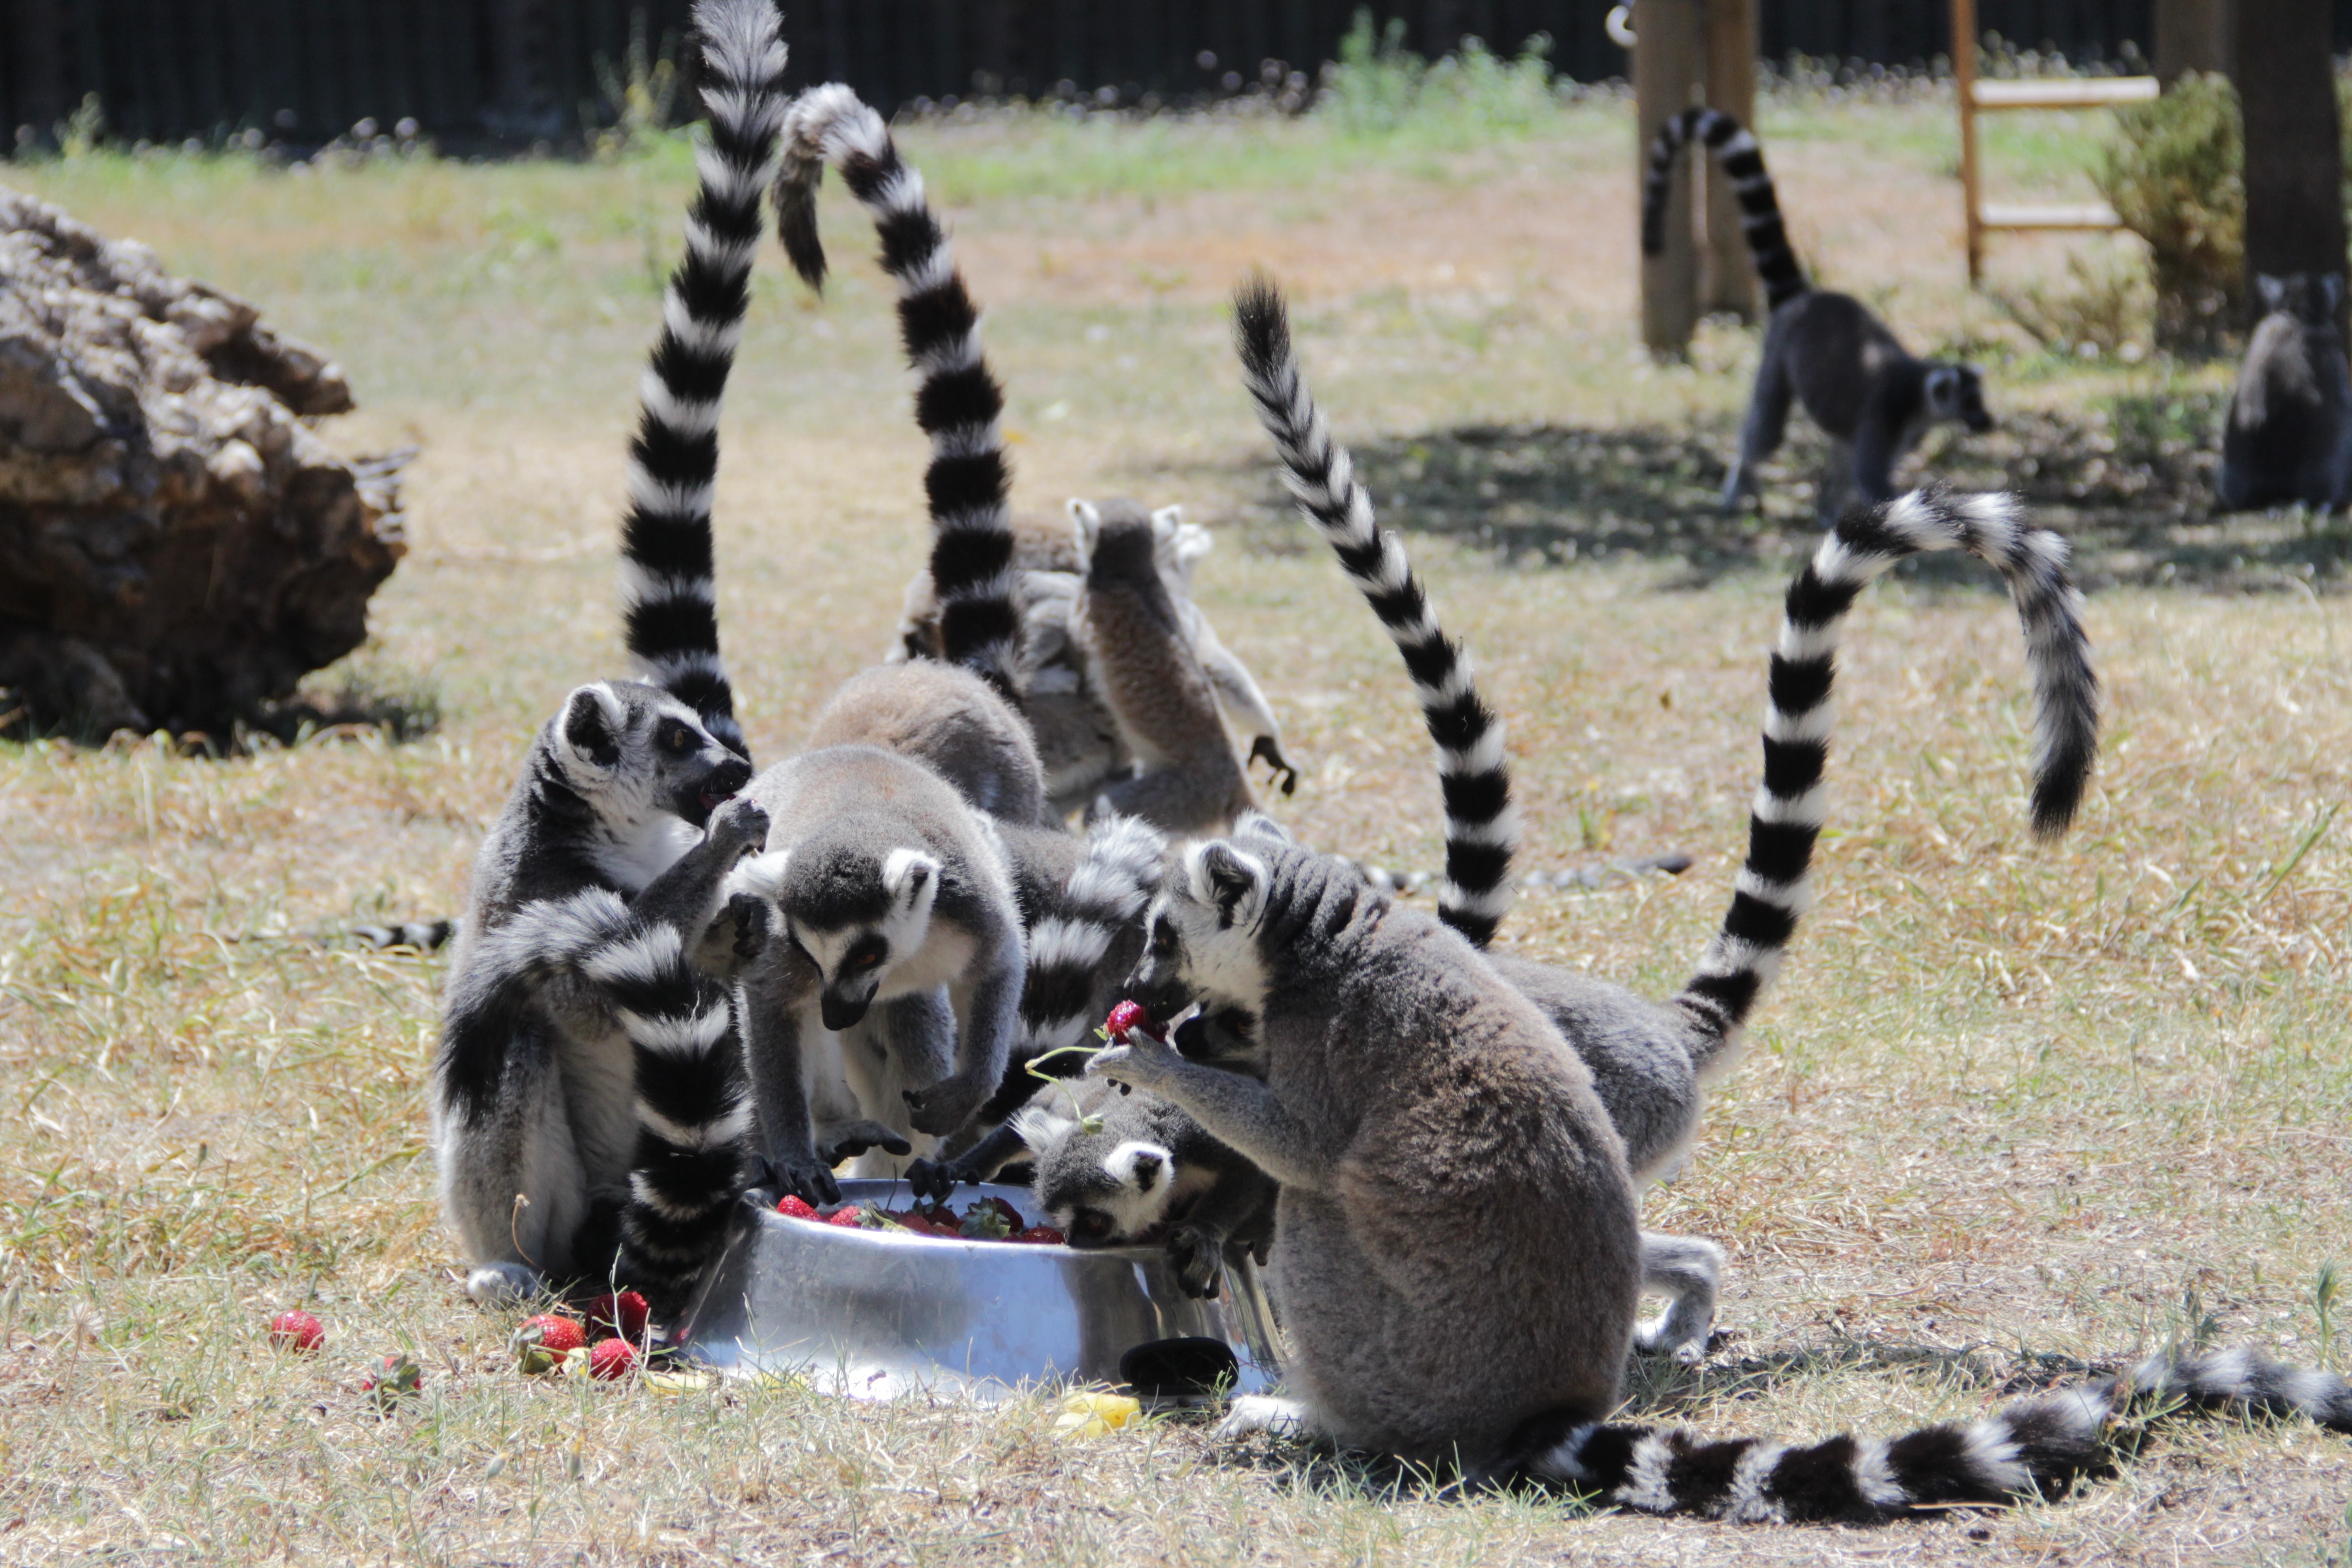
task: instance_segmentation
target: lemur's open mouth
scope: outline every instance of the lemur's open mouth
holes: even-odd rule
[[[698,795],[698,803],[706,819],[719,805],[731,797],[731,792],[725,793],[705,789]]]

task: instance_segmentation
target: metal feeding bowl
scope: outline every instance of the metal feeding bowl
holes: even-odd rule
[[[1143,1393],[1181,1397],[1220,1381],[1237,1393],[1265,1392],[1276,1379],[1275,1321],[1251,1260],[1229,1255],[1223,1293],[1206,1301],[1186,1296],[1159,1246],[1080,1250],[1064,1246],[961,1240],[812,1224],[748,1201],[684,1319],[678,1339],[702,1361],[728,1373],[803,1374],[830,1392],[875,1400],[923,1392],[993,1401],[1027,1387],[1068,1381],[1131,1385]],[[856,1178],[839,1183],[845,1201],[891,1208],[910,1201],[904,1182]],[[993,1185],[959,1188],[956,1200],[1000,1197],[1028,1216],[1035,1206],[1026,1188]]]

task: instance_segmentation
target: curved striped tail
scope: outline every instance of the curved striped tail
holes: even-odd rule
[[[1654,1514],[1690,1514],[1739,1523],[1870,1522],[1960,1506],[2010,1504],[2063,1490],[2079,1477],[2103,1472],[2147,1425],[2179,1410],[2288,1417],[2302,1416],[2339,1432],[2352,1433],[2352,1387],[2339,1375],[2284,1366],[2240,1348],[2197,1356],[2153,1355],[2126,1375],[2013,1402],[1975,1423],[1929,1426],[1888,1441],[1840,1436],[1809,1447],[1787,1447],[1757,1437],[1709,1442],[1688,1429],[1618,1425],[1581,1427],[1522,1462],[1521,1474],[1569,1485],[1608,1505]]]
[[[1843,620],[1863,588],[1899,561],[1922,551],[1962,549],[1993,565],[2006,580],[2021,620],[2037,705],[2032,819],[2036,835],[2053,838],[2070,825],[2090,776],[2098,738],[2098,685],[2081,618],[2082,597],[2066,572],[2067,547],[2062,536],[2023,522],[2011,497],[1995,493],[1956,497],[1930,488],[1845,514],[1788,591],[1783,622],[1771,659],[1763,739],[1764,775],[1753,802],[1748,852],[1730,909],[1693,976],[1674,1000],[1699,1027],[1706,1042],[1693,1056],[1703,1074],[1723,1066],[1750,1010],[1773,976],[1809,899],[1809,861],[1824,816],[1823,777],[1832,721],[1835,654]]]
[[[1446,878],[1440,898],[1440,917],[1480,947],[1486,946],[1513,902],[1508,870],[1519,839],[1501,724],[1476,692],[1469,664],[1458,645],[1444,633],[1400,543],[1379,527],[1369,495],[1354,477],[1349,454],[1336,443],[1302,378],[1292,344],[1285,301],[1276,286],[1261,276],[1244,284],[1236,296],[1236,340],[1249,392],[1285,465],[1286,483],[1301,511],[1328,540],[1403,655],[1437,751],[1447,821]]]
[[[903,350],[920,380],[916,397],[917,419],[933,446],[925,486],[934,534],[930,563],[945,659],[972,669],[1017,703],[1021,621],[1015,589],[1009,507],[1010,466],[999,425],[1003,392],[986,363],[978,330],[978,312],[956,266],[949,238],[929,208],[921,175],[902,161],[884,120],[844,85],[813,88],[795,101],[787,120],[785,152],[775,189],[780,237],[796,272],[813,287],[821,287],[826,267],[816,222],[815,194],[824,163],[832,162],[877,225],[884,269],[897,285]]]
[[[644,1292],[658,1317],[672,1318],[722,1241],[743,1171],[751,1113],[739,1033],[728,991],[699,974],[688,959],[684,934],[670,925],[648,925],[610,890],[592,889],[565,898],[529,904],[482,939],[476,968],[499,979],[453,1008],[446,1021],[438,1066],[446,1099],[465,1109],[490,1103],[486,1086],[466,1082],[495,1069],[536,985],[567,972],[595,987],[631,1044],[636,1129],[628,1199],[622,1215],[621,1281]]]
[[[708,72],[702,89],[710,133],[696,153],[700,186],[687,217],[685,254],[664,295],[664,327],[641,384],[642,416],[629,453],[630,506],[623,525],[625,641],[630,653],[654,682],[695,709],[712,734],[739,755],[749,756],[720,658],[716,612],[711,515],[719,455],[718,415],[750,302],[750,276],[760,236],[760,199],[772,169],[786,102],[782,79],[786,56],[772,0],[698,0],[694,12]]]
[[[377,951],[409,949],[419,953],[433,952],[446,946],[455,936],[460,921],[446,917],[432,920],[402,922],[390,925],[362,925],[351,928],[349,935],[359,947]]]
[[[1082,858],[1068,878],[1056,911],[1030,927],[1027,941],[1027,967],[1013,1055],[1020,1063],[1083,1042],[1101,1019],[1094,1014],[1101,967],[1119,933],[1136,921],[1159,887],[1168,845],[1167,836],[1139,818],[1109,815],[1089,825]],[[1074,1071],[1081,1063],[1073,1057],[1055,1064]]]
[[[1742,212],[1742,225],[1754,267],[1765,288],[1769,309],[1807,292],[1809,286],[1790,244],[1773,185],[1754,135],[1732,117],[1710,109],[1690,108],[1665,120],[1651,146],[1642,190],[1641,235],[1643,255],[1657,256],[1664,247],[1664,210],[1675,162],[1685,144],[1695,140],[1712,151],[1733,184]]]

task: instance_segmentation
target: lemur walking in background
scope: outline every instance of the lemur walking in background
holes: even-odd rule
[[[688,1054],[660,1060],[610,987],[541,944],[578,929],[570,913],[584,903],[684,935],[721,907],[718,894],[740,847],[718,809],[752,777],[718,655],[709,545],[718,410],[749,298],[748,278],[784,108],[782,47],[770,0],[702,0],[696,9],[709,74],[703,91],[710,124],[681,261],[664,296],[664,327],[642,387],[643,414],[630,459],[631,507],[625,526],[630,649],[655,681],[604,682],[577,688],[535,739],[514,792],[478,851],[444,999],[444,1025],[428,1097],[443,1210],[467,1255],[469,1293],[488,1301],[608,1270],[633,1208],[674,1197],[665,1177],[632,1195],[652,1111],[696,1145],[729,1123],[728,1098],[719,1080],[698,1113],[674,1104],[667,1075],[698,1078],[715,1062],[709,1008],[682,999],[661,1017],[697,1017]],[[681,1247],[656,1247],[664,1270],[685,1266]],[[689,1219],[702,1212],[683,1198],[671,1207]]]
[[[1667,120],[1653,142],[1642,193],[1641,246],[1646,256],[1664,249],[1665,204],[1675,158],[1693,141],[1713,151],[1734,186],[1751,256],[1766,292],[1769,319],[1739,447],[1722,497],[1727,509],[1738,508],[1755,487],[1758,469],[1780,447],[1791,402],[1797,401],[1832,440],[1832,455],[1818,485],[1818,515],[1823,527],[1832,524],[1854,494],[1864,503],[1885,503],[1898,493],[1895,469],[1934,423],[1957,423],[1976,433],[1990,429],[1979,371],[1969,364],[1916,360],[1865,306],[1851,296],[1814,289],[1807,282],[1787,236],[1775,191],[1754,135],[1734,119],[1717,110],[1695,107]]]
[[[2343,274],[2259,276],[2255,281],[2264,314],[2252,334],[2225,417],[2216,492],[2224,509],[2236,510],[2298,503],[2326,510],[2352,501],[2352,370],[2336,318],[2343,303]]]

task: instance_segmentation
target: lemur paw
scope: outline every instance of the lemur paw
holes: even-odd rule
[[[475,1268],[467,1276],[466,1292],[478,1305],[487,1308],[501,1308],[542,1293],[546,1283],[539,1271],[519,1262],[502,1260]]]
[[[1259,736],[1254,740],[1250,753],[1251,760],[1264,760],[1270,768],[1270,779],[1286,797],[1294,794],[1299,776],[1298,771],[1286,758],[1277,740],[1269,736]]]
[[[709,841],[729,847],[764,845],[770,828],[770,820],[764,809],[751,800],[739,795],[726,800],[712,814],[705,834]]]
[[[778,1197],[794,1196],[813,1205],[828,1205],[839,1202],[840,1192],[833,1172],[812,1153],[804,1155],[788,1155],[780,1160],[759,1155],[752,1158],[753,1186],[764,1189]]]
[[[1166,1253],[1181,1287],[1188,1296],[1205,1300],[1218,1295],[1223,1282],[1223,1237],[1188,1224],[1172,1227],[1165,1239]]]
[[[1139,1028],[1129,1036],[1127,1043],[1108,1047],[1096,1053],[1087,1062],[1085,1075],[1103,1077],[1122,1084],[1151,1088],[1166,1081],[1181,1059],[1165,1042],[1152,1039]]]
[[[979,1179],[967,1174],[957,1161],[933,1162],[928,1159],[916,1159],[902,1175],[914,1197],[919,1200],[936,1203],[947,1202],[953,1197],[956,1187],[964,1181]]]
[[[1312,1426],[1305,1406],[1297,1400],[1270,1396],[1242,1396],[1232,1400],[1227,1416],[1215,1430],[1217,1438],[1230,1440],[1261,1433],[1280,1437],[1298,1437],[1311,1435]]]

